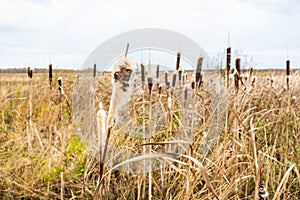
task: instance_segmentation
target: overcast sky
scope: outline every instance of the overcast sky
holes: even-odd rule
[[[139,28],[161,28],[173,30],[183,34],[197,42],[211,57],[221,55],[227,45],[228,29],[230,29],[230,43],[233,50],[240,49],[243,54],[253,58],[253,62],[257,68],[283,68],[287,57],[287,48],[292,67],[300,68],[300,2],[296,0],[182,0],[165,1],[159,0],[75,0],[0,0],[0,67],[24,67],[28,66],[39,67],[46,67],[49,63],[49,56],[54,67],[68,68],[72,67],[78,69],[91,52],[104,41],[117,34]]]

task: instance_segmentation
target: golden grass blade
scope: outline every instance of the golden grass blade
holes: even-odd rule
[[[278,197],[276,196],[280,196],[281,192],[282,193],[281,189],[283,185],[285,185],[287,181],[291,171],[292,171],[292,170],[296,165],[297,164],[292,164],[286,172],[283,177],[278,187],[277,188],[275,193],[273,199],[274,200]]]
[[[137,146],[152,145],[160,145],[175,144],[185,144],[189,145],[191,152],[191,156],[193,153],[193,149],[192,144],[187,141],[183,140],[171,140],[171,141],[155,142],[147,143],[139,145]]]

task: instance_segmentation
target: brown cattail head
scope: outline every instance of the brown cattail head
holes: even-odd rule
[[[53,76],[52,69],[52,64],[49,64],[49,78],[50,84],[52,81]]]
[[[231,47],[227,47],[226,52],[226,69],[227,73],[229,73],[231,66]]]
[[[28,67],[28,76],[31,80],[33,76],[33,69],[30,67]]]
[[[199,82],[198,83],[198,87],[202,87],[201,86],[203,82],[202,78],[203,78],[202,74],[200,74]]]
[[[182,79],[182,71],[178,71],[178,76],[180,83]]]
[[[30,78],[30,67],[28,67],[27,70],[28,77]]]
[[[200,73],[201,75],[202,66],[204,57],[202,56],[200,56],[198,60],[197,65],[196,73]]]
[[[253,86],[254,88],[256,81],[257,77],[255,76],[252,77],[251,86]]]
[[[141,65],[141,76],[142,84],[146,83],[145,82],[145,67],[143,63],[139,64]]]
[[[188,93],[188,88],[185,88],[184,93],[184,101],[187,101]]]
[[[157,65],[156,68],[156,79],[159,79],[159,73],[160,65]]]
[[[241,60],[238,56],[238,58],[236,58],[236,69],[239,75],[241,74]]]
[[[93,69],[93,78],[97,77],[96,76],[96,64],[95,62]]]
[[[252,76],[253,72],[253,67],[251,67],[250,70],[250,78]]]
[[[158,93],[161,94],[162,94],[162,86],[159,86],[158,89]]]
[[[290,60],[286,60],[286,75],[289,76],[290,76]]]
[[[289,90],[289,83],[290,69],[290,60],[286,60],[286,68],[287,82],[287,90]]]
[[[62,77],[58,77],[57,82],[58,80],[58,89],[61,94],[62,92]]]
[[[196,72],[195,77],[195,82],[198,83],[199,83],[201,75],[200,72]]]
[[[235,86],[237,90],[239,87],[240,75],[241,75],[240,71],[241,73],[240,64],[240,58],[236,58],[235,67],[236,67],[235,82]]]
[[[173,75],[172,84],[173,89],[175,87],[177,74],[175,72]]]
[[[165,83],[167,86],[168,80],[168,72],[166,70],[165,75]]]
[[[153,85],[153,79],[150,77],[147,78],[148,84],[148,88],[150,93],[151,93]]]
[[[191,83],[191,88],[194,89],[195,89],[195,82],[193,80]]]
[[[181,54],[179,51],[177,54],[176,68],[176,70],[178,70],[180,65],[180,60]]]
[[[227,89],[229,86],[229,76],[231,65],[231,47],[229,47],[231,46],[227,47],[226,52],[226,73],[227,85]]]
[[[166,87],[169,88],[170,88],[170,84],[169,80],[166,84]]]

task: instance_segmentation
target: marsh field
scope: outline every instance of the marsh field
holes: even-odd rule
[[[151,173],[151,186],[152,199],[216,199],[204,178],[202,171],[196,163],[202,163],[211,185],[220,199],[255,199],[259,186],[263,185],[263,189],[269,193],[268,199],[300,199],[300,72],[293,71],[289,80],[289,88],[287,88],[285,71],[254,71],[252,75],[256,77],[255,83],[252,79],[245,80],[237,91],[232,80],[229,87],[226,91],[226,113],[220,135],[211,152],[204,157],[200,155],[203,148],[203,140],[209,136],[206,130],[211,118],[210,105],[213,100],[204,97],[199,104],[204,106],[204,110],[201,114],[206,123],[200,120],[196,132],[190,145],[192,150],[188,155],[197,161],[193,162],[186,157],[176,157],[176,161]],[[76,130],[72,110],[73,90],[77,77],[76,73],[55,72],[51,88],[49,82],[47,73],[34,74],[32,79],[27,78],[27,74],[14,74],[4,73],[0,74],[0,199],[92,199],[94,195],[99,179],[99,161],[87,150],[85,142],[81,140]],[[111,171],[108,166],[97,198],[104,199],[148,199],[149,176],[116,169]],[[120,145],[137,145],[135,141],[130,140],[121,135],[113,138]],[[204,81],[198,92],[199,99],[205,95],[207,85]],[[101,88],[100,92],[111,94],[110,81],[106,86]],[[59,90],[56,79],[61,76],[63,80],[63,93]],[[157,137],[154,142],[163,142],[170,138],[164,137]],[[106,99],[103,107],[108,108],[110,100]],[[226,84],[221,73],[220,73],[221,80]]]

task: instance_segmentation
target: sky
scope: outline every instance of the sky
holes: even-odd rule
[[[300,25],[300,2],[296,0],[178,0],[169,1],[157,0],[129,0],[123,1],[117,0],[5,0],[0,0],[0,68],[15,67],[47,67],[50,61],[57,68],[68,68],[79,69],[87,57],[95,48],[108,39],[123,32],[143,28],[160,28],[172,30],[185,35],[195,41],[208,53],[211,58],[223,63],[225,62],[224,52],[228,44],[228,32],[230,32],[230,38],[229,42],[236,56],[240,55],[245,66],[250,64],[257,68],[285,68],[285,59],[290,58],[292,68],[300,68]]]

